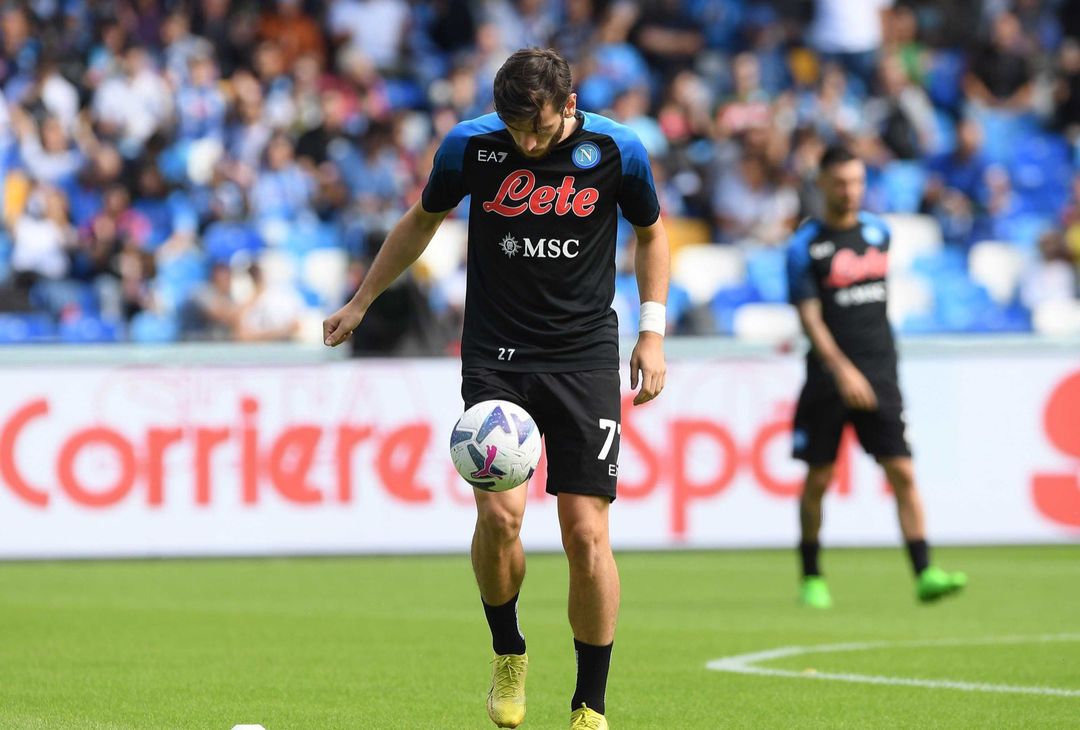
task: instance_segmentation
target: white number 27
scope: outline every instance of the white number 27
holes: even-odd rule
[[[500,347],[499,350],[498,360],[503,361],[510,361],[512,358],[517,348],[506,348]]]

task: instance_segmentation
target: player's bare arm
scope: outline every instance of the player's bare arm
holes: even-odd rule
[[[660,219],[650,226],[634,227],[637,239],[635,266],[641,303],[665,303],[668,297],[670,259],[667,235]],[[662,323],[657,329],[645,329],[648,325],[643,316],[643,326],[630,360],[631,389],[637,389],[640,381],[641,389],[634,399],[634,405],[640,405],[657,397],[665,386],[666,367],[663,349]]]
[[[390,232],[358,290],[347,303],[323,322],[324,343],[332,347],[346,341],[362,320],[372,302],[418,258],[426,248],[449,211],[434,213],[426,211],[418,201],[405,214]]]
[[[797,309],[802,326],[814,349],[825,368],[832,374],[843,399],[850,408],[869,411],[877,409],[877,400],[873,389],[866,377],[841,350],[824,321],[820,299],[811,298],[798,302]]]

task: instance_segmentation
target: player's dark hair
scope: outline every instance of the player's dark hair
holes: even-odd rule
[[[835,144],[827,147],[820,161],[820,170],[823,172],[836,165],[860,159],[847,145]]]
[[[572,89],[572,76],[568,63],[553,49],[528,48],[518,50],[507,59],[497,73],[494,82],[494,108],[502,120],[512,122],[532,122],[534,131],[539,129],[541,111],[549,102],[559,111],[566,104]]]

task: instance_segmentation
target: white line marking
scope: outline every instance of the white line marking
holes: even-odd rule
[[[755,666],[761,662],[811,654],[851,652],[890,648],[904,648],[1025,644],[1080,641],[1080,634],[1065,633],[1030,636],[1011,636],[964,639],[917,640],[897,642],[877,641],[813,646],[791,646],[721,658],[707,662],[706,668],[711,670],[753,675],[838,681],[869,684],[922,687],[936,689],[951,689],[974,692],[1029,694],[1062,697],[1080,697],[1080,689],[996,684],[950,680],[941,680],[825,672],[810,672]]]

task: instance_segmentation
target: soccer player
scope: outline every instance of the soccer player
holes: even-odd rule
[[[620,595],[619,578],[609,542],[608,511],[615,497],[620,434],[620,387],[617,319],[613,309],[617,210],[633,225],[637,236],[636,269],[641,300],[640,333],[629,364],[635,406],[653,399],[663,390],[666,370],[663,343],[669,264],[668,246],[647,154],[633,131],[604,117],[577,109],[569,65],[553,50],[525,49],[512,54],[494,78],[494,113],[456,125],[442,142],[422,198],[391,231],[353,300],[324,322],[325,343],[337,346],[359,324],[372,301],[421,254],[443,219],[466,195],[470,195],[467,294],[461,350],[464,407],[492,399],[510,400],[528,410],[545,436],[548,459],[547,491],[556,496],[563,545],[569,564],[569,617],[577,660],[577,683],[571,703],[571,728],[606,728],[605,693]],[[525,488],[499,493],[474,490],[477,518],[472,544],[472,562],[495,652],[487,712],[499,727],[517,727],[525,716],[526,641],[518,626],[517,605],[526,562],[519,534],[526,503]]]
[[[930,564],[921,497],[916,486],[910,449],[906,440],[902,397],[898,386],[896,349],[886,313],[886,278],[890,233],[883,220],[861,210],[867,176],[863,162],[844,146],[828,148],[821,159],[819,183],[826,204],[823,220],[807,219],[790,238],[787,259],[790,301],[795,305],[811,346],[806,362],[807,375],[795,413],[793,439],[794,457],[809,464],[800,504],[802,581],[800,599],[807,607],[828,608],[833,602],[818,562],[823,497],[833,475],[834,465],[844,425],[851,422],[864,449],[879,462],[896,497],[899,521],[916,578],[916,593],[919,601],[930,602],[961,589],[967,583],[964,573],[950,573]]]

